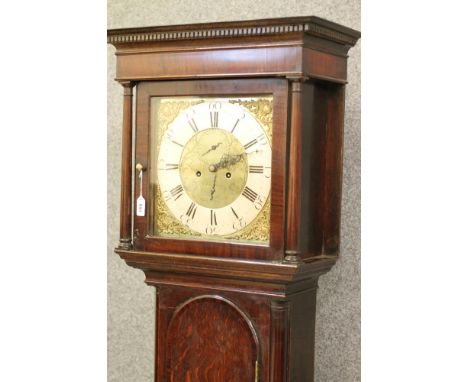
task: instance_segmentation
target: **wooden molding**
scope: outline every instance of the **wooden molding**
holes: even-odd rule
[[[317,259],[312,258],[305,262],[275,262],[251,260],[213,258],[204,256],[146,252],[144,251],[116,249],[116,251],[128,265],[146,272],[163,272],[169,274],[200,275],[232,279],[287,284],[318,277],[329,270],[336,263],[336,258],[326,257],[321,257]]]
[[[340,83],[346,83],[346,72],[347,52],[356,43],[360,36],[360,32],[316,17],[306,17],[183,25],[113,29],[107,31],[108,42],[116,47],[117,63],[116,79],[120,81],[139,81],[228,77],[288,77],[311,78]]]
[[[360,36],[360,32],[339,25],[317,17],[300,17],[296,18],[283,18],[263,20],[253,20],[241,22],[225,22],[198,24],[135,28],[107,30],[107,42],[114,45],[122,44],[148,42],[161,41],[193,40],[236,37],[254,36],[285,35],[295,33],[301,33],[326,39],[344,45],[354,46]]]

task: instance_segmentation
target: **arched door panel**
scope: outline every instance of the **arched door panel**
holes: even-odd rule
[[[169,382],[254,382],[256,363],[258,356],[258,339],[250,320],[233,303],[219,296],[202,296],[190,300],[180,306],[175,312],[167,332],[166,377]]]

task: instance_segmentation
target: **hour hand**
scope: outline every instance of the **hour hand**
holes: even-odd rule
[[[215,170],[226,168],[230,166],[234,165],[241,161],[244,156],[244,154],[233,155],[229,154],[223,154],[223,155],[220,161],[220,162],[213,166],[217,169]]]

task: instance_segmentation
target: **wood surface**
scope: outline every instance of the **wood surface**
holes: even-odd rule
[[[315,324],[315,305],[317,278],[311,278],[301,283],[301,288],[271,294],[268,286],[264,283],[262,291],[246,286],[242,287],[231,284],[228,279],[217,279],[214,286],[205,280],[194,286],[192,277],[185,275],[173,276],[166,274],[161,278],[157,275],[149,275],[147,282],[158,287],[156,323],[157,338],[156,381],[206,381],[229,380],[229,373],[238,373],[239,378],[232,381],[255,381],[252,377],[253,366],[257,363],[258,381],[280,382],[289,381],[313,381],[314,338]],[[242,380],[239,373],[240,368],[247,372],[248,378]],[[249,356],[244,358],[237,353]],[[206,378],[207,373],[212,379]]]
[[[186,302],[175,311],[173,315],[167,330],[167,343],[166,348],[167,356],[166,365],[168,381],[175,382],[183,381],[200,382],[225,382],[254,381],[258,354],[258,339],[249,319],[231,303],[227,300],[219,296],[199,296]]]
[[[292,78],[290,85],[290,125],[288,131],[288,183],[286,204],[287,208],[286,225],[288,228],[286,232],[286,249],[285,253],[289,260],[296,261],[300,253],[300,243],[299,238],[301,215],[307,211],[302,212],[301,202],[302,164],[302,132],[303,128],[302,123],[302,78]]]
[[[269,310],[268,297],[251,294],[246,295],[226,290],[217,293],[201,288],[174,287],[176,286],[165,287],[159,286],[158,290],[157,329],[157,355],[156,366],[157,370],[156,381],[166,381],[172,370],[170,358],[173,356],[166,351],[172,347],[173,340],[170,329],[174,321],[179,322],[177,318],[178,312],[185,307],[193,318],[191,322],[198,326],[206,326],[213,333],[219,333],[222,338],[226,325],[225,319],[229,317],[231,326],[236,321],[235,331],[243,334],[243,344],[246,344],[247,348],[238,346],[235,352],[247,352],[250,356],[242,365],[248,370],[252,370],[252,366],[258,361],[260,365],[269,365],[269,352],[261,350],[267,348],[269,341]],[[219,354],[223,349],[213,348],[208,344],[202,357],[219,359]],[[207,309],[197,314],[198,306],[190,303],[197,300],[218,299],[218,303],[212,303],[203,306]],[[220,313],[229,315],[223,319],[211,320],[209,319],[216,316]],[[267,366],[263,371],[265,378],[259,380],[268,381],[269,370]],[[199,364],[189,364],[189,369],[194,370]],[[200,317],[206,317],[202,323],[198,322]],[[229,370],[229,364],[224,367]],[[254,381],[253,377],[247,381]]]
[[[117,252],[128,265],[143,270],[148,284],[157,287],[155,382],[216,382],[221,381],[314,382],[315,313],[318,278],[335,264],[340,248],[340,229],[345,89],[348,51],[360,37],[359,32],[313,16],[236,22],[119,29],[108,31],[108,42],[116,46],[117,78],[125,88],[122,151],[121,231]],[[137,83],[135,161],[149,167],[149,101],[151,96],[273,94],[274,104],[270,241],[268,245],[176,240],[151,237],[149,217],[131,216],[132,194],[132,87]],[[148,177],[144,177],[143,196],[149,201]],[[131,230],[132,218],[134,225],[133,238]]]
[[[303,16],[301,17],[292,17],[252,20],[207,23],[131,28],[114,29],[107,32],[108,42],[112,44],[139,44],[151,41],[168,41],[173,42],[181,40],[221,38],[223,39],[236,38],[244,39],[253,36],[270,36],[288,35],[292,33],[303,33],[309,36],[314,36],[348,46],[354,46],[360,36],[360,32],[336,23],[314,16]]]
[[[134,245],[135,249],[143,251],[165,253],[196,254],[208,256],[257,259],[282,260],[284,251],[284,236],[286,157],[287,114],[288,85],[286,79],[237,79],[235,80],[216,80],[145,82],[138,85],[136,128],[136,162],[142,164],[149,169],[150,165],[149,130],[149,110],[150,98],[154,96],[181,96],[200,95],[205,96],[228,95],[273,95],[273,115],[272,180],[270,223],[270,241],[268,245],[243,244],[162,238],[149,237],[150,214],[144,217],[134,216],[134,225],[139,234],[135,236]],[[145,176],[143,186],[145,199],[149,200],[151,195],[149,185]],[[135,178],[135,187],[138,187],[139,180]]]
[[[121,172],[121,198],[120,221],[120,233],[119,248],[124,249],[128,249],[132,248],[132,234],[131,230],[132,206],[131,186],[132,182],[132,139],[133,131],[132,127],[133,113],[132,109],[133,105],[133,88],[136,83],[129,81],[121,81],[124,91],[123,119],[122,136],[122,149]]]
[[[117,79],[139,81],[152,80],[243,77],[305,76],[340,83],[346,83],[346,72],[347,52],[360,36],[359,32],[316,17],[289,18],[222,23],[199,24],[108,30],[108,42],[117,47]]]

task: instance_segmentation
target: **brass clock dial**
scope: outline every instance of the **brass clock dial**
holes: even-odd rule
[[[159,196],[174,222],[187,228],[189,232],[213,239],[228,239],[244,230],[255,221],[264,209],[269,208],[271,183],[271,143],[267,131],[253,114],[245,107],[229,99],[219,98],[207,98],[194,105],[183,108],[171,122],[167,124],[166,129],[160,136],[156,167],[156,185],[160,192]]]
[[[179,174],[184,188],[191,200],[204,207],[218,209],[229,205],[237,199],[245,187],[248,175],[248,163],[245,150],[239,140],[232,134],[225,130],[217,128],[218,129],[206,129],[195,134],[186,144],[180,158],[180,165]]]

